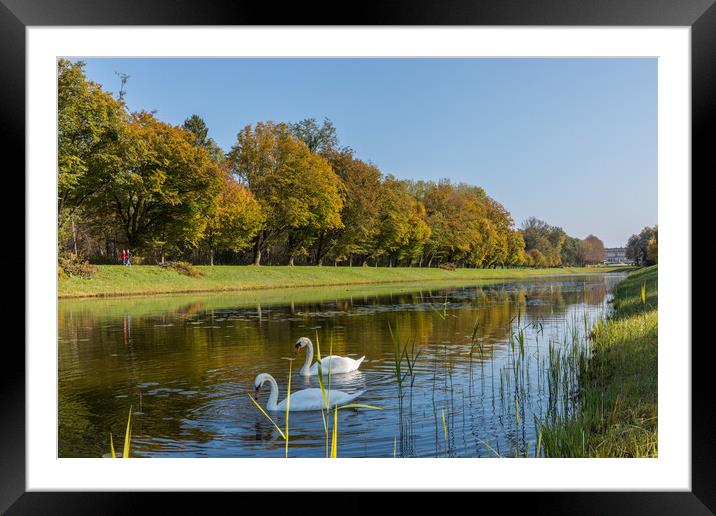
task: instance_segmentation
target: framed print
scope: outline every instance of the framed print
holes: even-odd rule
[[[540,512],[592,511],[707,514],[714,510],[712,414],[705,347],[692,345],[692,172],[713,165],[708,139],[714,111],[716,10],[711,1],[596,4],[555,0],[537,8],[499,2],[357,6],[351,19],[311,19],[303,9],[270,12],[248,4],[175,2],[147,5],[1,0],[2,58],[7,80],[0,83],[7,156],[23,156],[26,223],[24,237],[8,238],[8,257],[23,240],[25,264],[25,350],[11,348],[3,380],[2,509],[10,514],[115,510],[139,491],[519,491]]]

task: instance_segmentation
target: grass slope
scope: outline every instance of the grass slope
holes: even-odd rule
[[[406,282],[441,281],[465,281],[489,279],[505,279],[548,275],[577,274],[623,270],[619,267],[608,267],[533,269],[529,268],[509,269],[458,269],[451,271],[434,268],[339,267],[289,266],[198,266],[205,276],[198,278],[193,278],[159,266],[138,266],[104,265],[98,267],[94,276],[88,280],[78,277],[62,278],[58,280],[58,294],[60,298],[75,297],[106,296],[244,290],[274,288]]]
[[[656,457],[658,452],[657,425],[657,399],[658,297],[658,268],[654,266],[633,272],[614,290],[614,313],[605,321],[595,326],[592,333],[592,355],[581,375],[581,412],[575,419],[548,424],[542,428],[545,455],[552,457]],[[642,299],[642,287],[645,295]]]

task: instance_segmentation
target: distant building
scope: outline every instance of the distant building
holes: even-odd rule
[[[616,248],[605,248],[606,255],[605,264],[631,264],[632,260],[628,259],[626,256],[626,248],[622,247]]]

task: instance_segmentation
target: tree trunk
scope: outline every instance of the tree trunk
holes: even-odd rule
[[[213,266],[214,266],[214,251],[212,247],[210,250],[210,265]]]
[[[289,259],[288,265],[290,266],[294,266],[294,257],[292,254]]]
[[[261,239],[257,237],[254,247],[254,263],[255,267],[260,265],[261,257]]]
[[[76,234],[74,219],[74,216],[71,217],[72,233],[73,237],[74,255],[78,255],[77,245]]]
[[[323,261],[323,252],[324,234],[322,231],[318,239],[316,252],[315,257],[315,261],[318,266],[321,266]]]

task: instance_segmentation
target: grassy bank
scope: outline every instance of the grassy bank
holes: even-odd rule
[[[445,281],[465,281],[493,279],[508,279],[538,276],[588,273],[623,270],[619,267],[560,268],[538,269],[527,268],[509,269],[458,269],[451,271],[434,268],[319,267],[303,266],[292,267],[282,266],[201,266],[197,268],[205,275],[198,278],[183,275],[175,271],[155,266],[138,266],[104,265],[99,267],[91,279],[77,277],[61,278],[58,282],[58,293],[60,298],[198,292],[248,290],[256,289],[407,282]]]
[[[574,419],[551,421],[541,429],[546,456],[555,457],[657,457],[657,412],[658,268],[654,266],[633,272],[614,291],[614,312],[609,319],[594,326],[591,341],[592,355],[581,372],[580,411]]]

